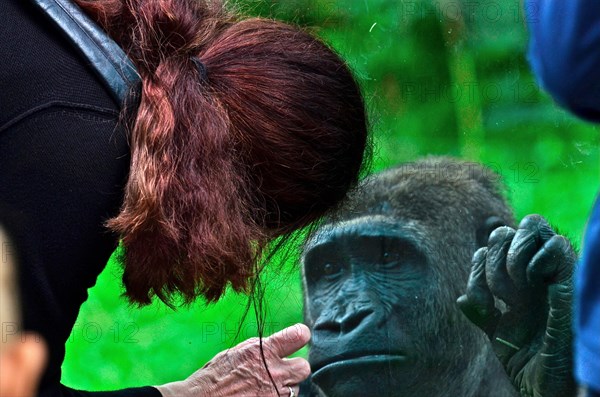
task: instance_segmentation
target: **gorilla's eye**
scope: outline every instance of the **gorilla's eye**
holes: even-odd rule
[[[323,275],[327,276],[331,276],[335,275],[341,271],[341,270],[340,266],[334,263],[328,262],[323,265],[322,271]]]
[[[390,269],[398,265],[400,261],[400,257],[399,253],[385,251],[381,254],[380,259],[376,264],[375,269]]]

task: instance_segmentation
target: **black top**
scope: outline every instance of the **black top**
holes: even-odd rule
[[[103,227],[103,222],[118,213],[129,168],[129,151],[125,133],[117,127],[119,108],[78,52],[36,8],[22,0],[1,0],[0,6],[0,207],[21,255],[20,267],[25,329],[37,331],[46,339],[50,352],[48,367],[40,391],[40,396],[139,396],[160,397],[160,393],[152,387],[105,393],[78,392],[60,385],[61,367],[65,352],[64,345],[76,320],[80,306],[87,298],[87,289],[93,286],[117,243],[117,238]]]

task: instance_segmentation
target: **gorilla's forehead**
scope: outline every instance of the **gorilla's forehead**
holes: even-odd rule
[[[320,228],[309,238],[304,247],[304,253],[318,246],[334,242],[342,238],[353,237],[393,237],[410,239],[418,246],[425,247],[427,244],[423,227],[416,220],[404,220],[393,217],[382,215],[368,215],[336,223],[327,224]]]

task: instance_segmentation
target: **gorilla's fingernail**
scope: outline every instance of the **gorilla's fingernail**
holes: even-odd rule
[[[494,245],[505,241],[510,234],[514,234],[514,230],[511,228],[506,226],[502,226],[494,230],[491,234],[489,238],[488,243],[490,245]]]

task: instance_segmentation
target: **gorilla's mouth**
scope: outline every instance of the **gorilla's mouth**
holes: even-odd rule
[[[344,354],[333,357],[313,365],[313,377],[318,377],[320,373],[333,369],[346,367],[357,366],[385,364],[385,365],[406,363],[408,361],[408,357],[401,353],[392,353],[388,352],[382,353],[355,353],[349,352]]]

